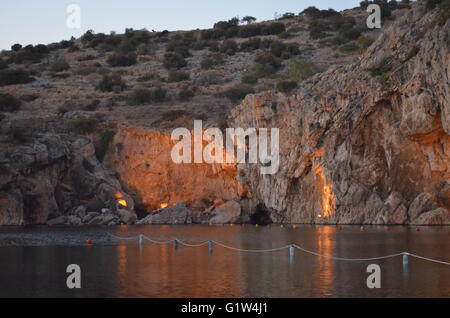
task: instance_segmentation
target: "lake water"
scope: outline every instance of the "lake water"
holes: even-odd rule
[[[192,248],[170,245],[155,245],[148,243],[140,247],[137,242],[117,242],[106,232],[125,237],[143,234],[154,239],[163,240],[176,238],[193,242],[213,240],[235,247],[247,249],[269,249],[291,244],[295,244],[321,254],[350,258],[368,258],[399,253],[406,251],[423,256],[450,262],[449,227],[422,227],[418,233],[415,228],[403,227],[368,227],[362,232],[359,227],[311,226],[286,227],[272,226],[268,227],[236,226],[204,226],[82,227],[52,227],[0,228],[0,297],[290,297],[450,297],[450,267],[412,258],[408,267],[403,266],[401,257],[375,262],[354,262],[334,261],[297,251],[294,260],[290,259],[288,250],[259,254],[246,254],[214,246],[212,254],[208,253],[208,247]],[[66,269],[69,264],[78,264],[81,268],[81,289],[71,290],[66,287]],[[367,266],[372,263],[381,265],[381,289],[372,290],[367,288]],[[93,246],[87,246],[84,241],[89,238],[93,241]]]

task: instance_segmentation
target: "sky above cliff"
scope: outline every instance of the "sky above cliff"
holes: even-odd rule
[[[20,0],[2,1],[0,13],[0,49],[8,49],[17,42],[23,45],[32,44],[57,42],[64,39],[68,39],[72,36],[78,37],[91,28],[96,32],[108,33],[113,30],[122,33],[126,28],[143,29],[161,31],[166,29],[172,31],[210,28],[215,22],[237,16],[241,17],[248,15],[256,17],[259,21],[273,19],[276,13],[293,12],[297,14],[309,6],[315,6],[321,9],[333,8],[337,10],[352,8],[359,5],[360,0],[317,0],[313,1],[303,0],[229,0],[225,1],[209,0],[117,0],[42,0],[38,1]],[[71,4],[78,4],[81,9],[81,29],[69,29],[66,25],[68,14],[65,9]]]

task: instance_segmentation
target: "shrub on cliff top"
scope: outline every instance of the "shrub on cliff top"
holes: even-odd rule
[[[75,129],[80,132],[85,133],[90,133],[94,132],[97,127],[99,123],[98,119],[94,118],[86,118],[80,117],[72,120],[72,124]]]
[[[64,57],[57,57],[51,62],[50,66],[50,70],[53,72],[60,72],[65,71],[70,69],[70,66],[67,61]]]
[[[266,26],[262,29],[262,34],[265,35],[277,35],[282,33],[286,31],[286,27],[284,23],[278,22],[274,22],[276,23],[272,23]]]
[[[190,79],[190,74],[187,72],[180,71],[176,70],[171,70],[169,73],[168,77],[168,81],[169,83],[180,82],[185,81]]]
[[[96,89],[105,92],[118,92],[122,91],[126,89],[126,85],[124,81],[122,79],[120,74],[118,73],[114,73],[111,75],[105,74],[96,86]]]
[[[309,61],[302,59],[294,59],[289,61],[287,69],[287,76],[289,80],[294,81],[298,83],[303,81],[317,73],[318,71],[317,67],[310,61]]]
[[[182,56],[178,53],[169,52],[164,55],[164,59],[163,63],[165,68],[170,69],[180,69],[188,65],[187,64],[187,63],[183,56]]]
[[[191,100],[195,95],[195,94],[194,90],[185,88],[186,89],[182,89],[178,94],[178,100],[184,102]]]
[[[229,55],[234,55],[238,49],[238,47],[237,43],[233,40],[226,40],[220,45],[219,49],[221,53],[225,53]]]
[[[243,84],[242,84],[226,89],[222,94],[222,95],[230,99],[231,102],[235,103],[240,101],[245,98],[248,94],[251,94],[255,92],[253,88],[250,86]]]
[[[253,72],[254,72],[256,76],[261,77],[267,76],[276,73],[278,69],[281,65],[279,61],[274,55],[269,52],[262,52],[255,57],[253,68]]]
[[[12,95],[7,93],[6,94],[0,93],[0,111],[3,112],[14,112],[20,109],[21,103],[21,101]]]
[[[128,96],[128,102],[132,105],[141,105],[153,102],[158,103],[160,103],[164,101],[166,97],[166,90],[158,87],[158,88],[149,89],[143,88],[138,88],[133,90]]]
[[[27,71],[26,71],[22,69],[3,69],[5,70],[0,70],[0,86],[12,85],[19,84],[25,84],[30,82],[34,80]]]
[[[213,54],[213,55],[209,57],[205,57],[201,62],[200,65],[201,69],[205,70],[213,68],[216,66],[221,65],[224,63],[224,60],[221,54],[217,53],[218,54]]]
[[[286,93],[290,93],[291,91],[297,87],[297,82],[295,81],[291,81],[287,80],[289,81],[281,81],[277,83],[277,89],[282,92]]]
[[[8,64],[2,59],[0,59],[0,70],[2,70],[8,68]]]
[[[136,64],[137,60],[136,54],[130,53],[132,54],[116,53],[111,55],[107,58],[107,63],[112,67],[125,67],[130,66]]]

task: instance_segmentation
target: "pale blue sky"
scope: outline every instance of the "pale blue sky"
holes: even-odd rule
[[[252,15],[261,20],[273,19],[275,12],[281,13],[290,12],[298,13],[308,6],[315,6],[321,9],[333,8],[337,10],[352,8],[359,5],[360,0],[317,0],[313,1],[305,0],[228,0],[222,1],[210,0],[48,0],[2,0],[0,7],[0,49],[9,49],[12,44],[19,43],[24,45],[41,43],[46,44],[70,38],[72,35],[78,37],[91,28],[96,32],[108,33],[113,30],[122,33],[127,26],[136,29],[145,28],[149,30],[184,30],[209,28],[217,21],[239,16]],[[81,8],[81,30],[71,30],[66,27],[67,14],[66,9],[69,4],[78,4]]]

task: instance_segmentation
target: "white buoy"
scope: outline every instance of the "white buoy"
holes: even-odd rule
[[[178,241],[176,238],[174,241],[174,248],[177,249],[178,247]]]
[[[408,264],[409,266],[409,253],[403,253],[403,265],[407,266]]]
[[[295,260],[295,249],[293,245],[292,245],[289,247],[290,259],[291,264],[293,264]]]
[[[139,244],[142,245],[143,245],[144,241],[143,235],[141,233],[139,236]]]
[[[213,251],[213,243],[214,242],[210,241],[208,243],[208,250],[210,255],[212,255]]]

